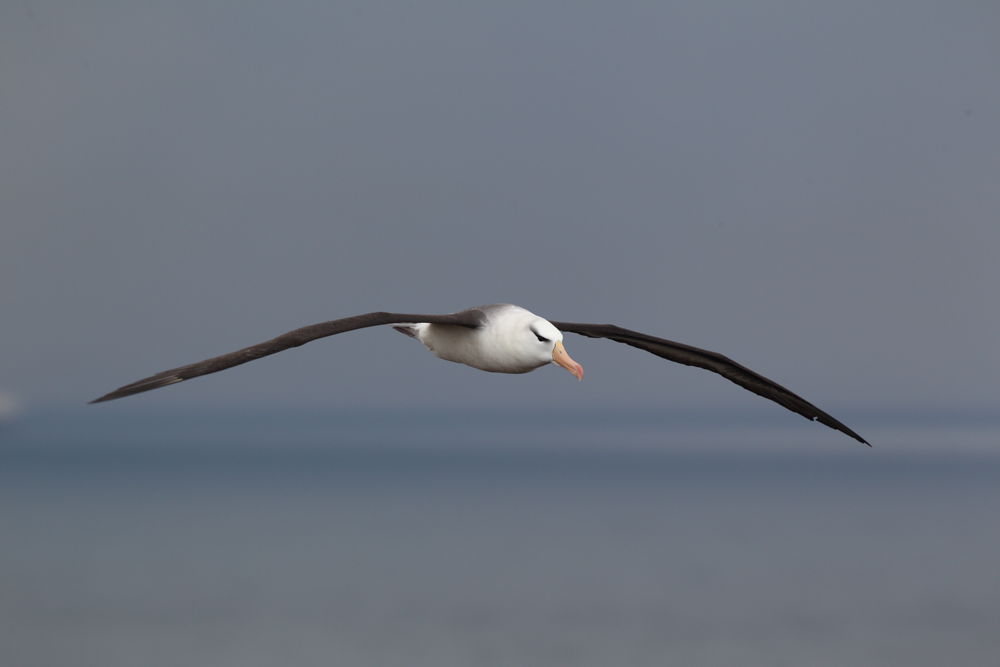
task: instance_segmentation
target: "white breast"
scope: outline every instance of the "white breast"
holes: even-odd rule
[[[500,313],[492,313],[487,325],[479,329],[448,325],[428,324],[419,324],[414,327],[417,338],[438,358],[464,364],[484,371],[504,373],[526,373],[549,363],[549,359],[540,359],[536,351],[532,349],[525,349],[525,341],[518,335],[519,327],[526,328],[525,322],[537,319],[532,313],[512,305]]]

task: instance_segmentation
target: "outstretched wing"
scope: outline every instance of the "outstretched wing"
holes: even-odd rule
[[[375,312],[326,322],[297,329],[267,341],[226,354],[163,372],[124,386],[89,403],[99,403],[155,389],[196,377],[217,372],[322,338],[354,330],[382,325],[417,323],[446,324],[474,328],[481,327],[487,317],[477,307],[446,315],[422,315]]]
[[[720,354],[611,325],[553,322],[552,323],[559,330],[593,338],[605,338],[644,350],[667,360],[712,371],[750,391],[779,404],[792,411],[842,432],[865,444],[869,444],[859,435],[831,416],[787,389]]]

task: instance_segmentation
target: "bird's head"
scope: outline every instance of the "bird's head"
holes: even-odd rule
[[[528,323],[527,330],[522,336],[524,340],[524,346],[529,348],[538,355],[540,363],[553,363],[563,367],[581,381],[584,373],[582,366],[571,359],[562,344],[563,333],[545,319],[536,317]]]

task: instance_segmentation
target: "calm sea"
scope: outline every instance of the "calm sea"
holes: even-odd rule
[[[1000,665],[1000,458],[978,454],[933,454],[879,453],[843,437],[801,450],[750,451],[738,447],[699,453],[689,448],[606,447],[479,447],[470,434],[469,446],[347,446],[327,432],[327,447],[313,431],[239,432],[206,422],[181,433],[166,423],[134,418],[125,430],[103,431],[90,422],[50,415],[0,435],[0,666],[305,665],[397,666],[506,665],[917,666]]]

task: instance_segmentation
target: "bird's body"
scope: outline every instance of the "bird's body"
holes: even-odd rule
[[[483,371],[501,373],[523,373],[532,371],[548,363],[548,360],[536,364],[519,356],[506,341],[498,337],[496,328],[482,329],[472,329],[451,325],[421,323],[414,326],[415,337],[437,358],[467,365]]]
[[[520,374],[535,370],[552,362],[552,350],[540,349],[538,337],[532,333],[536,330],[549,341],[562,341],[562,335],[545,320],[522,308],[508,304],[496,304],[477,308],[488,316],[483,326],[475,328],[444,324],[419,323],[411,326],[412,336],[416,338],[438,358],[467,365],[480,370],[499,373]]]
[[[206,360],[160,373],[120,388],[91,402],[108,401],[216,372],[325,337],[357,329],[386,325],[418,340],[437,357],[489,372],[522,374],[552,363],[561,366],[580,380],[584,369],[568,356],[562,342],[565,331],[591,338],[607,338],[651,353],[667,360],[712,371],[745,388],[811,420],[817,420],[866,444],[864,439],[834,418],[778,384],[742,366],[720,354],[610,325],[551,322],[520,307],[508,304],[492,304],[445,315],[418,315],[378,312],[335,320],[298,329],[259,344]]]

